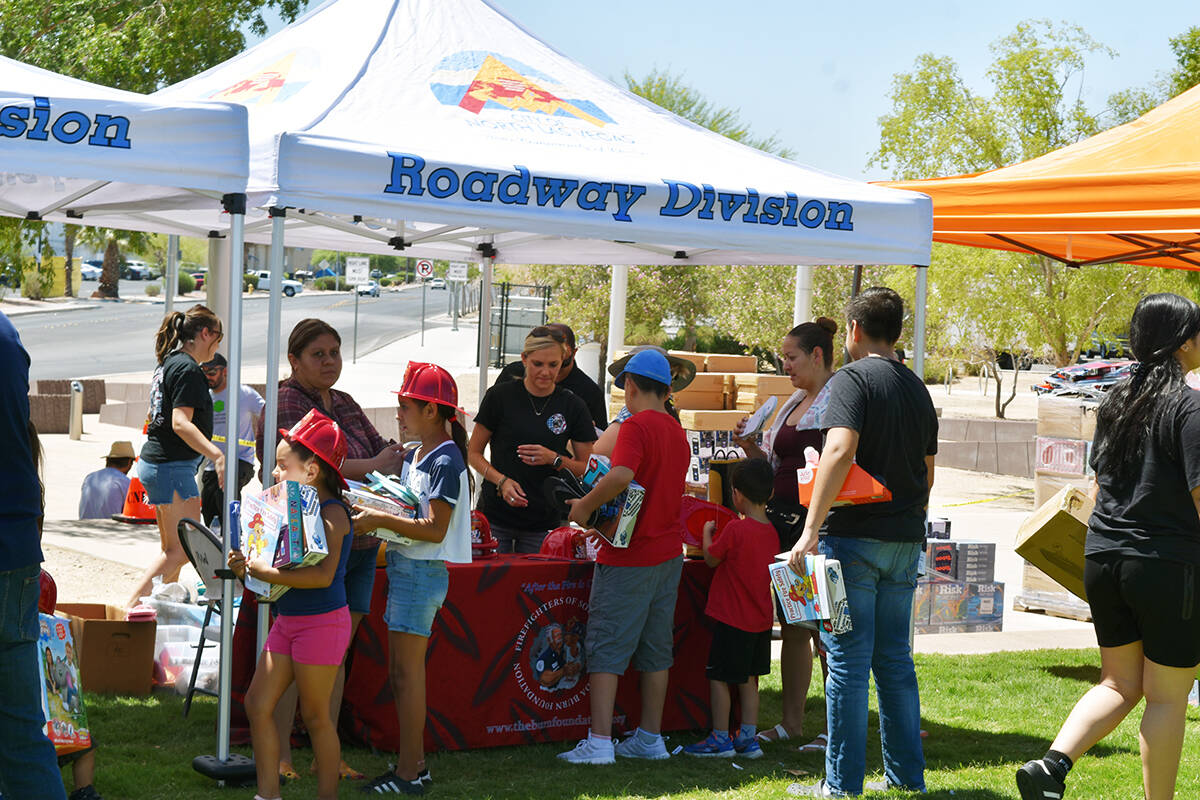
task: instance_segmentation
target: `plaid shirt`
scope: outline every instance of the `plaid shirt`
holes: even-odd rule
[[[347,459],[371,459],[381,452],[388,443],[376,430],[359,405],[349,394],[330,388],[331,408],[325,408],[319,393],[309,391],[292,377],[280,382],[278,392],[278,427],[287,430],[300,421],[313,407],[332,418],[340,427],[348,445]],[[352,549],[367,549],[378,546],[378,540],[370,536],[355,534]],[[263,421],[260,417],[256,445],[259,462],[262,463]]]

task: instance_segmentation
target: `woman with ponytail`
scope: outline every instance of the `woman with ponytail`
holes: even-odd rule
[[[765,512],[778,533],[781,552],[789,551],[802,534],[807,511],[798,501],[796,470],[805,465],[804,450],[810,447],[820,452],[823,445],[822,421],[828,402],[827,385],[833,374],[833,339],[838,323],[824,316],[813,322],[805,322],[792,329],[781,342],[780,353],[784,369],[796,390],[778,411],[770,428],[765,432],[761,449],[753,440],[735,437],[734,442],[745,450],[748,457],[768,458],[775,471],[774,492]],[[782,625],[781,632],[782,721],[758,735],[762,742],[784,741],[801,735],[808,691],[812,679],[814,649],[819,653],[824,668],[824,654],[820,651],[820,634],[800,626]],[[823,730],[810,742],[800,747],[801,752],[822,752],[828,740]]]
[[[184,312],[175,311],[164,318],[156,337],[155,352],[158,365],[152,378],[146,442],[142,449],[138,463],[138,476],[146,492],[148,503],[154,506],[163,551],[141,578],[127,604],[131,608],[149,591],[156,576],[174,582],[187,559],[179,540],[177,528],[182,517],[200,519],[201,507],[195,475],[204,456],[213,460],[220,484],[224,479],[224,453],[211,441],[213,408],[208,384],[200,365],[212,359],[223,336],[222,323],[210,309],[198,304]]]
[[[384,618],[389,630],[389,674],[399,722],[396,765],[363,788],[366,793],[423,794],[430,777],[424,762],[423,736],[426,720],[425,657],[433,621],[449,590],[446,564],[471,562],[470,517],[471,486],[467,466],[467,439],[459,414],[456,383],[446,370],[434,364],[409,362],[399,394],[397,416],[400,429],[420,441],[420,446],[406,454],[399,479],[420,498],[416,519],[407,519],[355,505],[354,523],[363,531],[385,528],[415,540],[411,545],[387,545],[388,600]]]
[[[1185,374],[1200,367],[1200,305],[1174,294],[1154,294],[1140,300],[1130,323],[1130,344],[1138,363],[1132,376],[1111,389],[1100,406],[1091,462],[1096,474],[1097,493],[1085,543],[1084,582],[1101,656],[1101,681],[1078,701],[1045,756],[1018,769],[1015,779],[1023,800],[1064,797],[1067,773],[1082,754],[1108,734],[1145,698],[1139,736],[1145,798],[1155,800],[1173,797],[1182,745],[1187,697],[1200,662],[1200,591],[1195,577],[1200,563],[1200,394],[1186,386]]]

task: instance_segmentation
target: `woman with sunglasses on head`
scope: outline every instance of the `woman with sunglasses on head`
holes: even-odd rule
[[[198,304],[184,312],[177,311],[165,317],[156,336],[155,352],[158,365],[152,379],[146,444],[142,448],[138,465],[138,476],[146,492],[148,503],[154,506],[163,551],[141,578],[126,606],[131,608],[150,590],[155,577],[175,582],[187,558],[178,537],[178,522],[184,518],[200,519],[201,507],[196,475],[202,459],[207,456],[214,462],[219,483],[224,486],[224,452],[211,442],[213,407],[208,384],[200,365],[213,359],[223,335],[221,320],[210,309]]]
[[[565,354],[563,335],[548,326],[538,326],[526,338],[521,358],[525,368],[524,379],[493,385],[483,396],[468,447],[469,465],[484,478],[479,505],[502,552],[537,553],[546,534],[562,522],[561,515],[545,500],[543,484],[560,469],[567,469],[577,476],[583,475],[597,435],[585,402],[555,382]],[[490,444],[488,457],[483,452]]]

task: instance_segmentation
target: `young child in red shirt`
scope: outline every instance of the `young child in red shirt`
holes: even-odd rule
[[[772,493],[774,473],[767,459],[757,458],[737,463],[731,473],[733,503],[742,518],[728,524],[714,541],[715,522],[707,523],[702,534],[705,562],[715,569],[705,613],[714,621],[714,634],[705,671],[710,682],[713,729],[707,738],[683,749],[691,756],[732,758],[736,754],[753,759],[763,755],[757,740],[758,676],[769,674],[773,609],[768,568],[778,549],[778,535],[766,517],[765,506]],[[736,684],[741,708],[741,726],[736,736],[731,738],[729,729],[731,702],[730,684]]]

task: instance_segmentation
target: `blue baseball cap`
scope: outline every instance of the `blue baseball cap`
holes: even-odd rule
[[[625,365],[623,370],[616,376],[614,383],[619,389],[624,389],[625,375],[632,374],[644,377],[670,387],[672,380],[669,363],[666,357],[655,350],[642,350],[632,355]]]

